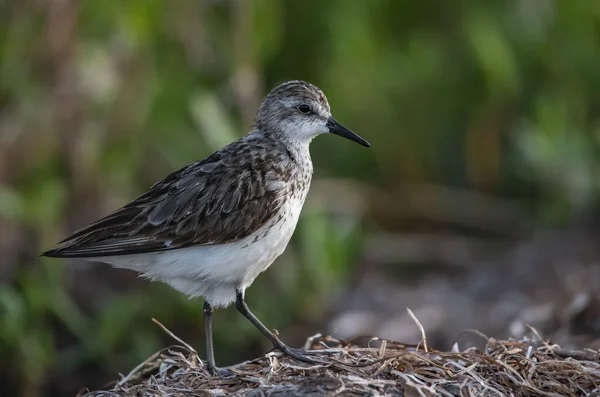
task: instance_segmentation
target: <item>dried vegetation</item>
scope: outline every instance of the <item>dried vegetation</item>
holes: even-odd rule
[[[488,337],[484,350],[472,348],[460,350],[456,343],[451,351],[445,352],[429,349],[425,345],[411,346],[373,338],[366,347],[318,336],[307,340],[307,348],[320,350],[313,355],[328,364],[310,366],[292,361],[276,352],[234,367],[234,375],[224,378],[214,378],[208,374],[195,351],[185,343],[158,352],[104,391],[81,391],[78,396],[218,396],[223,395],[244,396],[458,396],[600,396],[600,350],[567,350],[538,338],[517,340],[496,340]]]

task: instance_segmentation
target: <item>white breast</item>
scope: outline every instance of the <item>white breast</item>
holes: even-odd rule
[[[283,253],[295,229],[306,195],[306,191],[296,197],[288,199],[282,206],[279,213],[253,234],[237,242],[211,246],[200,246],[149,253],[98,258],[92,260],[108,263],[116,267],[139,271],[144,277],[164,282],[191,297],[203,296],[214,306],[226,306],[235,300],[236,289],[245,290],[259,274],[268,268],[278,256]]]

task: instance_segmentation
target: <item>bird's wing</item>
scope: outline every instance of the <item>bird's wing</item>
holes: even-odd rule
[[[53,257],[77,257],[86,258],[151,252],[197,245],[221,244],[236,241],[250,235],[266,223],[280,208],[286,184],[272,182],[273,175],[282,175],[281,169],[276,169],[278,162],[264,156],[252,155],[247,146],[235,142],[227,147],[207,158],[175,172],[156,184],[147,192],[129,204],[104,218],[76,232],[43,255]],[[233,155],[241,151],[249,154],[245,156]]]

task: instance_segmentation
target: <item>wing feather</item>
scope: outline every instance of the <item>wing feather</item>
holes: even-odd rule
[[[252,154],[244,140],[239,140],[207,158],[175,172],[153,186],[144,194],[117,211],[78,231],[60,243],[57,248],[46,252],[42,255],[54,257],[81,257],[86,258],[150,252],[179,248],[194,245],[222,244],[238,240],[248,236],[260,228],[277,212],[281,205],[281,189],[285,189],[285,184],[278,185],[277,190],[269,189],[265,184],[267,174],[278,173],[284,178],[290,177],[279,153],[286,152],[270,147],[263,147],[259,154]],[[247,156],[238,156],[243,151]]]

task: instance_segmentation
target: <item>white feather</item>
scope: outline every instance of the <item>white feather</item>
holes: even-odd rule
[[[91,260],[107,263],[115,267],[135,270],[150,279],[164,282],[181,292],[191,297],[202,296],[215,307],[226,307],[235,300],[236,289],[245,290],[261,272],[265,271],[285,249],[294,231],[308,190],[308,185],[303,193],[286,201],[280,210],[283,217],[277,222],[279,213],[254,233],[243,239],[233,243],[209,246],[200,246],[162,251],[150,253],[92,258]]]

